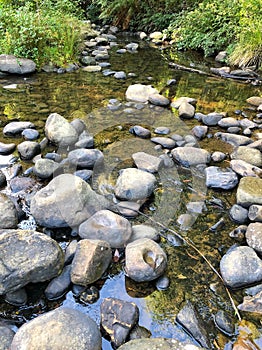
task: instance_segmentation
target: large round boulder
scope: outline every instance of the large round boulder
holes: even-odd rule
[[[45,134],[49,141],[61,147],[65,147],[69,145],[72,145],[76,143],[78,139],[78,134],[74,127],[63,117],[57,113],[54,113],[50,114],[46,121],[45,128]]]
[[[59,274],[63,268],[64,260],[64,255],[58,243],[48,236],[35,231],[25,230],[2,230],[0,233],[0,295],[6,294],[8,292],[17,290],[30,283],[43,282],[51,279]]]
[[[47,227],[74,227],[79,225],[91,216],[97,211],[106,208],[108,204],[107,200],[102,196],[95,193],[87,183],[77,176],[69,174],[63,174],[54,178],[47,186],[42,189],[32,198],[30,207],[31,213],[39,225]]]
[[[48,349],[57,350],[101,350],[102,340],[100,332],[95,322],[87,315],[77,310],[66,308],[59,308],[42,315],[41,315],[22,326],[16,334],[11,344],[10,350],[21,350],[25,349],[30,350]]]
[[[139,169],[132,168],[128,168],[121,171],[120,175],[117,180],[115,188],[115,193],[117,197],[121,199],[126,200],[134,201],[142,199],[142,200],[148,198],[152,193],[155,187],[156,183],[156,179],[154,175]]]

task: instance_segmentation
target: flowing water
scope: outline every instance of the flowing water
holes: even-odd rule
[[[0,77],[0,128],[14,120],[32,121],[42,136],[46,119],[50,113],[57,112],[69,120],[80,117],[84,120],[89,131],[95,135],[95,145],[103,150],[107,166],[104,174],[100,174],[93,184],[104,191],[109,192],[118,170],[131,164],[131,154],[141,150],[156,155],[160,154],[149,141],[136,138],[128,132],[130,126],[138,124],[146,127],[153,131],[156,126],[168,126],[173,133],[188,135],[193,126],[198,124],[197,120],[181,121],[174,110],[147,107],[139,110],[125,100],[125,92],[128,86],[135,83],[151,84],[168,97],[174,99],[183,96],[197,98],[197,111],[203,113],[214,112],[227,112],[229,116],[234,116],[234,110],[244,109],[247,114],[251,113],[245,100],[252,95],[260,95],[260,88],[251,85],[204,75],[174,70],[168,66],[168,59],[189,66],[207,71],[215,63],[194,54],[171,52],[167,49],[153,48],[146,43],[140,43],[140,48],[138,52],[119,55],[112,50],[110,60],[112,70],[123,71],[137,75],[124,80],[117,80],[112,77],[105,77],[100,73],[88,73],[81,70],[72,73],[60,74],[39,73],[26,77]],[[196,252],[177,240],[173,234],[158,226],[157,221],[192,240],[218,270],[221,257],[235,241],[229,237],[229,233],[236,225],[228,218],[228,210],[235,201],[235,192],[206,190],[203,174],[192,169],[171,168],[162,170],[159,174],[159,186],[154,197],[144,211],[155,223],[144,217],[133,218],[132,223],[147,223],[156,227],[163,235],[161,243],[168,255],[168,268],[166,274],[170,279],[170,287],[165,291],[158,291],[153,283],[136,284],[125,276],[121,262],[113,265],[108,275],[97,284],[100,291],[100,299],[92,305],[81,304],[73,295],[71,291],[64,297],[54,302],[46,302],[43,293],[46,283],[27,287],[30,291],[27,307],[14,307],[0,301],[0,316],[22,322],[62,304],[79,309],[90,315],[99,323],[101,300],[106,297],[114,297],[135,302],[140,310],[139,324],[149,329],[153,336],[174,337],[183,341],[189,338],[175,322],[176,315],[183,306],[186,300],[190,300],[200,312],[204,319],[211,338],[222,348],[231,339],[224,336],[214,327],[213,316],[218,310],[225,310],[234,317],[234,313],[226,293],[219,279]],[[186,206],[190,201],[206,201],[206,210],[197,216],[196,221],[181,229],[176,220],[180,214],[186,212]],[[210,151],[220,150],[230,153],[231,147],[211,137],[198,144]],[[110,111],[107,106],[110,99],[118,99],[122,105],[115,111]],[[62,246],[72,238],[67,232],[62,232],[59,239]],[[261,329],[261,322],[253,315],[243,315],[248,319]],[[216,230],[209,230],[222,217],[226,223]],[[243,292],[233,292],[236,304],[242,302]],[[176,79],[176,84],[166,87],[167,79]],[[119,43],[119,47],[125,46],[127,38],[123,37]],[[23,170],[33,165],[29,162],[22,162]],[[103,349],[111,349],[110,343],[104,340]],[[0,136],[0,141],[12,142],[15,140]],[[18,84],[16,89],[3,88],[11,84]],[[218,130],[212,127],[209,132],[213,134]],[[18,138],[14,142],[19,143],[22,139]]]

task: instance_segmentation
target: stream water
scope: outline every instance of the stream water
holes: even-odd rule
[[[95,137],[96,147],[102,148],[108,165],[103,180],[99,179],[93,185],[100,186],[102,180],[104,191],[110,191],[110,186],[117,171],[130,162],[132,153],[143,150],[152,154],[159,155],[150,142],[133,137],[128,131],[130,126],[138,124],[147,127],[153,131],[156,126],[168,126],[172,133],[189,134],[192,127],[199,124],[196,120],[182,121],[177,117],[176,111],[148,107],[134,112],[125,99],[125,92],[128,86],[135,83],[151,84],[168,97],[174,99],[183,96],[197,98],[197,111],[204,113],[216,111],[225,112],[231,117],[238,108],[251,114],[245,101],[248,97],[261,94],[260,88],[251,85],[209,76],[175,70],[168,67],[168,60],[208,71],[210,65],[216,63],[195,54],[173,52],[168,49],[153,48],[148,43],[140,43],[139,52],[120,55],[111,50],[110,57],[111,69],[137,75],[124,80],[118,80],[112,77],[104,77],[102,73],[88,73],[81,70],[72,73],[60,74],[39,73],[26,77],[0,77],[0,125],[1,129],[9,122],[15,120],[33,121],[42,137],[46,118],[50,113],[57,112],[70,120],[79,117],[85,121],[88,129]],[[99,323],[100,315],[99,307],[103,298],[114,297],[135,302],[140,310],[139,324],[150,330],[153,336],[174,337],[183,341],[189,338],[175,322],[176,315],[183,306],[186,300],[191,300],[203,317],[212,340],[216,340],[222,350],[229,339],[214,327],[213,316],[218,310],[225,310],[234,318],[234,313],[227,295],[220,281],[201,258],[187,246],[181,244],[169,233],[162,229],[163,237],[161,243],[168,255],[168,269],[166,273],[170,280],[170,287],[165,291],[158,291],[153,283],[137,284],[126,278],[120,262],[113,265],[107,276],[96,285],[100,291],[100,299],[92,305],[81,304],[70,291],[62,298],[54,302],[45,301],[43,291],[46,284],[28,287],[31,291],[26,307],[18,307],[10,306],[0,299],[0,317],[22,322],[61,304],[79,309],[88,314]],[[235,192],[212,191],[205,188],[203,175],[192,170],[172,169],[161,170],[159,177],[161,185],[156,192],[154,199],[144,210],[151,218],[191,239],[213,264],[215,268],[219,268],[219,261],[228,248],[236,242],[228,234],[236,225],[228,218],[228,209],[235,203]],[[186,206],[190,201],[205,200],[207,208],[187,229],[181,229],[176,221],[179,215],[186,212]],[[211,137],[200,142],[199,146],[212,151],[218,150],[230,153],[229,146]],[[116,111],[110,111],[107,107],[109,99],[118,99],[123,105]],[[251,321],[261,330],[260,320],[253,314],[243,316]],[[72,239],[66,231],[59,236],[61,246]],[[209,228],[223,217],[225,225],[214,231]],[[237,305],[242,301],[244,292],[232,292]],[[146,222],[160,230],[157,224],[153,224],[143,217],[137,217],[132,223]],[[119,42],[119,47],[124,46],[130,38],[123,37]],[[176,79],[176,84],[167,87],[166,82],[170,79]],[[18,84],[17,89],[5,89],[5,85]],[[103,350],[111,349],[110,343],[104,340]],[[0,141],[13,142],[15,140],[0,136]],[[31,166],[30,162],[22,162],[23,170]],[[211,128],[210,133],[215,134],[216,128]],[[19,137],[15,142],[22,142]]]

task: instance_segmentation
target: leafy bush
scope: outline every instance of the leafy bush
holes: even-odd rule
[[[31,1],[19,2],[24,5],[19,7],[8,4],[0,5],[0,47],[1,53],[13,54],[19,57],[25,57],[33,59],[39,67],[46,63],[53,63],[60,66],[66,63],[73,62],[77,59],[78,47],[80,40],[80,31],[81,21],[70,12],[77,13],[78,9],[74,7],[69,0],[61,0],[54,2],[50,0],[44,1]]]
[[[213,54],[217,51],[225,48],[234,41],[239,30],[239,23],[240,9],[237,2],[230,0],[216,0],[211,2],[207,0],[199,4],[198,7],[191,11],[182,11],[178,19],[171,24],[169,30],[173,35],[177,42],[177,47],[180,49],[199,49],[203,50],[206,56]]]

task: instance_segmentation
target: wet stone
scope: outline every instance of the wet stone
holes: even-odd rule
[[[14,204],[12,200],[6,195],[2,193],[0,195],[0,227],[1,229],[5,229],[16,228],[18,223],[18,214]]]
[[[141,224],[139,225],[133,225],[132,228],[132,234],[130,238],[128,243],[130,243],[138,239],[147,238],[157,242],[157,240],[158,242],[160,237],[158,231],[154,228],[153,227],[148,225]]]
[[[137,152],[132,155],[132,159],[133,159],[138,169],[139,169],[153,173],[158,172],[163,166],[163,160],[158,157],[153,156],[144,152]]]
[[[104,157],[102,152],[100,150],[96,149],[90,149],[80,148],[69,152],[68,155],[68,159],[71,164],[78,168],[84,168],[91,169],[96,165],[102,164],[100,163],[103,162]]]
[[[232,134],[226,133],[217,132],[215,135],[215,137],[232,145],[235,146],[247,145],[251,143],[252,141],[249,137],[245,136]]]
[[[206,164],[210,162],[210,153],[206,150],[193,147],[178,147],[171,151],[173,157],[175,161],[182,165],[186,167],[194,166],[200,164]]]
[[[7,144],[2,142],[0,142],[0,154],[3,155],[7,155],[12,154],[16,147],[16,144],[12,143]]]
[[[171,149],[175,148],[176,144],[176,143],[173,139],[165,137],[155,137],[151,138],[151,140],[152,142],[160,145],[164,148]]]
[[[242,160],[253,165],[257,167],[261,167],[262,165],[262,153],[257,149],[244,146],[241,146],[237,148],[230,154],[231,159],[235,159]]]
[[[130,128],[129,132],[132,133],[137,136],[143,138],[149,138],[151,137],[151,133],[150,130],[147,129],[141,126],[137,125],[133,126],[135,127]]]
[[[262,205],[251,205],[249,208],[248,214],[248,218],[252,221],[262,222]]]
[[[117,203],[117,213],[118,213],[123,216],[128,218],[132,218],[137,216],[139,215],[138,211],[139,211],[141,205],[139,203],[130,201],[119,201],[121,202]]]
[[[130,85],[126,91],[126,99],[129,100],[138,102],[142,102],[144,103],[148,101],[150,95],[156,93],[158,93],[158,91],[150,85],[134,84],[135,85]]]
[[[235,134],[240,134],[242,129],[238,127],[229,127],[227,130],[228,133]]]
[[[244,297],[243,303],[237,306],[239,307],[237,307],[240,311],[249,312],[254,312],[254,313],[262,315],[262,306],[261,302],[262,298],[262,290],[252,297],[248,296]]]
[[[195,345],[186,343],[183,343],[175,339],[153,338],[149,338],[151,339],[136,339],[129,341],[125,344],[120,347],[119,346],[119,350],[149,350],[147,349],[154,350],[160,350],[158,349],[165,350],[198,350],[203,349]]]
[[[241,205],[245,207],[249,207],[250,205],[255,204],[262,205],[262,179],[254,177],[244,177],[240,180],[239,185],[237,191],[237,204]]]
[[[119,71],[115,73],[114,76],[115,79],[126,79],[127,77],[125,72],[123,71]]]
[[[0,170],[0,188],[4,187],[5,185],[6,187],[7,182],[5,174],[1,171],[3,170]]]
[[[248,225],[246,233],[246,239],[248,246],[254,249],[257,253],[261,254],[262,252],[262,223],[256,222],[257,223],[252,223]]]
[[[178,110],[179,114],[179,117],[186,119],[190,119],[194,117],[195,111],[195,107],[191,104],[187,102],[182,102],[179,106]]]
[[[233,238],[239,241],[243,241],[244,239],[247,228],[247,226],[245,225],[241,225],[239,226],[229,233],[229,237]]]
[[[221,128],[237,127],[239,126],[239,121],[236,119],[232,117],[225,117],[227,118],[223,118],[218,122],[218,126],[223,127]]]
[[[234,188],[238,183],[238,178],[235,172],[233,171],[229,168],[223,168],[212,166],[205,168],[206,182],[206,186],[212,188],[218,188],[228,190]]]
[[[156,281],[156,288],[161,291],[162,290],[167,290],[170,284],[170,281],[168,277],[166,276],[163,276],[159,277]]]
[[[157,127],[154,131],[156,134],[165,135],[169,134],[170,133],[170,129],[167,127]]]
[[[21,134],[23,131],[24,130],[28,128],[33,128],[35,127],[33,123],[29,122],[10,122],[5,126],[3,130],[3,134],[6,136],[15,136]]]
[[[10,180],[10,187],[13,193],[17,193],[21,191],[24,192],[25,192],[29,191],[35,187],[37,183],[33,178],[27,177],[14,177],[14,178]]]
[[[237,204],[234,204],[231,208],[229,212],[230,216],[232,219],[234,221],[240,224],[246,223],[248,220],[248,210]]]
[[[80,296],[79,298],[82,303],[87,304],[92,304],[96,302],[99,298],[100,294],[98,289],[94,286],[90,286],[92,287],[88,288],[81,292]]]
[[[93,172],[92,170],[84,169],[80,170],[78,170],[74,172],[74,175],[80,177],[82,180],[87,182],[88,181],[92,178]]]
[[[209,126],[213,126],[217,125],[219,121],[223,118],[223,115],[218,113],[213,112],[203,116],[202,118],[202,122],[206,125]]]
[[[10,304],[16,306],[21,306],[26,305],[27,301],[27,294],[25,289],[23,288],[22,288],[15,291],[6,293],[5,297],[5,301]]]
[[[33,129],[25,129],[24,131],[23,129],[22,135],[26,141],[27,140],[32,141],[38,139],[39,137],[39,132],[37,130]]]
[[[51,280],[45,290],[45,295],[48,300],[55,300],[63,296],[68,290],[71,283],[71,279],[70,275],[71,271],[71,266],[69,265],[65,267],[64,268],[60,275]]]
[[[76,118],[72,120],[70,124],[71,124],[76,131],[77,131],[78,135],[80,135],[86,130],[86,126],[83,120],[79,118]]]
[[[71,260],[72,262],[77,246],[77,242],[78,244],[77,240],[74,240],[70,242],[66,248],[65,253],[65,265],[71,263]]]
[[[132,328],[137,324],[139,316],[139,310],[137,306],[132,302],[123,301],[118,299],[112,298],[105,298],[102,302],[100,307],[101,315],[101,327],[104,332],[109,336],[113,347],[118,347],[123,344],[124,344]]]
[[[59,164],[54,161],[50,159],[39,159],[35,162],[35,166],[33,167],[33,171],[35,175],[42,179],[47,179],[51,177],[56,171],[59,167]]]
[[[193,304],[190,303],[192,302],[187,302],[185,306],[180,310],[176,317],[177,322],[181,324],[183,328],[185,328],[188,333],[204,348],[210,349],[211,347],[206,328],[203,321],[200,316]]]
[[[41,151],[39,143],[32,141],[24,141],[17,146],[17,149],[21,159],[24,160],[29,160],[33,159],[36,155],[41,153]]]

